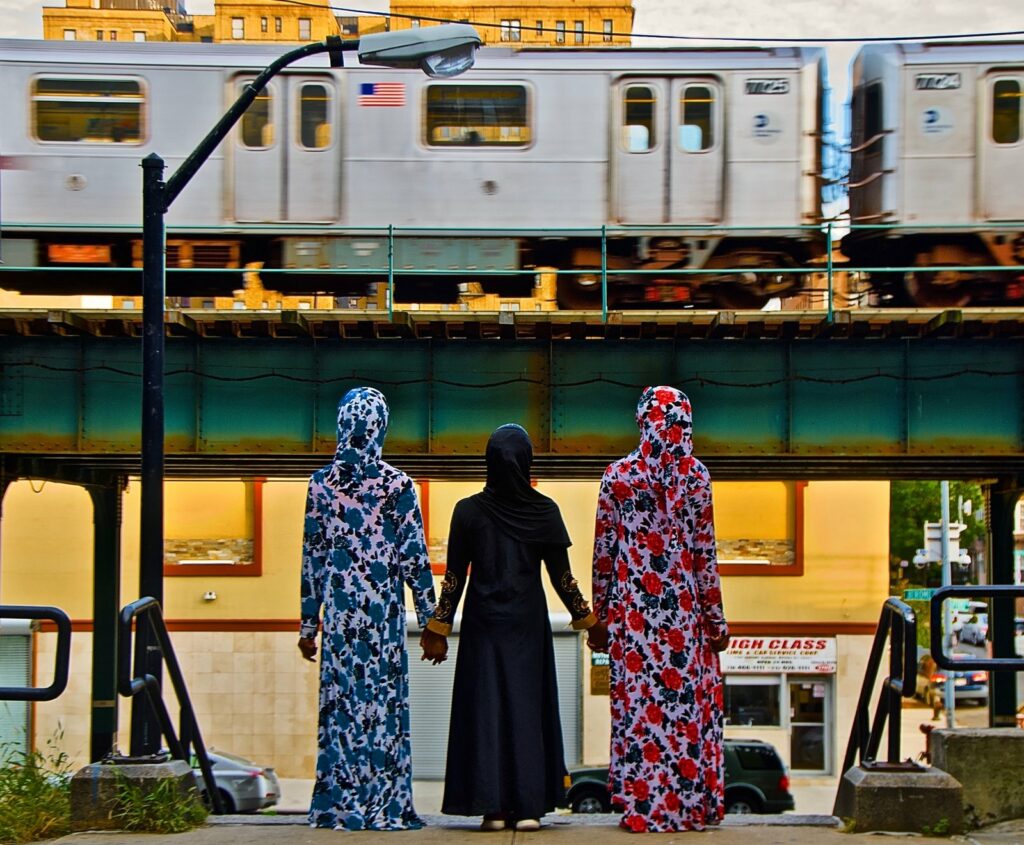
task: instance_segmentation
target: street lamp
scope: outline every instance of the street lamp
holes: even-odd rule
[[[470,68],[482,39],[472,26],[465,24],[449,24],[367,35],[359,39],[343,40],[336,36],[289,51],[266,67],[243,91],[230,108],[169,179],[163,181],[164,160],[154,152],[143,160],[143,356],[140,561],[140,594],[163,602],[163,552],[164,402],[165,214],[175,199],[272,78],[290,64],[311,55],[328,52],[332,67],[342,67],[344,51],[357,50],[361,63],[398,68],[418,68],[433,77],[453,76]],[[132,757],[155,753],[159,747],[159,728],[140,696],[133,705],[131,744]],[[160,677],[159,655],[151,654],[148,634],[141,625],[136,640],[136,665],[146,666],[146,673]]]

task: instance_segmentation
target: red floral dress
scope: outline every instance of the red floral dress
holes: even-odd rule
[[[727,634],[717,569],[710,477],[704,465],[692,455],[690,400],[672,387],[646,388],[636,411],[642,439],[637,450],[609,466],[603,477],[597,513],[593,576],[594,610],[609,626],[612,719],[610,781],[612,802],[625,808],[622,825],[634,831],[699,830],[724,816],[722,686],[718,657],[710,648],[710,642]]]

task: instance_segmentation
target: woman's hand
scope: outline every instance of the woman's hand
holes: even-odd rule
[[[447,637],[425,628],[422,633],[420,643],[423,650],[421,660],[429,660],[435,666],[447,660],[448,649]]]
[[[720,653],[724,651],[728,648],[730,641],[729,633],[717,638],[710,638],[709,643],[712,651],[716,653]]]
[[[317,647],[315,638],[300,638],[298,642],[298,647],[304,659],[311,662],[315,662],[315,657],[317,653]]]
[[[609,643],[607,625],[603,622],[599,621],[587,630],[587,646],[593,651],[602,653],[607,652]]]

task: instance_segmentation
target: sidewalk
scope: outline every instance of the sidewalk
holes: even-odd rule
[[[345,833],[307,828],[298,816],[260,817],[258,824],[250,817],[226,817],[188,834],[168,835],[113,833],[81,833],[55,840],[53,845],[171,845],[183,843],[190,845],[322,845],[352,836],[362,845],[491,845],[622,845],[648,842],[663,843],[704,840],[713,845],[823,845],[850,845],[861,840],[867,845],[881,841],[874,833],[848,834],[838,829],[831,818],[787,815],[729,817],[721,826],[701,833],[679,833],[646,839],[618,828],[616,816],[588,816],[583,823],[579,817],[548,816],[539,832],[528,833],[504,832],[483,834],[477,830],[477,820],[428,817],[428,828],[400,833],[376,832]],[[947,840],[979,845],[1022,845],[1024,841],[1024,820],[995,826],[989,830]]]

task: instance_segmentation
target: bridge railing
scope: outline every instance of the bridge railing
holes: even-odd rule
[[[696,276],[743,276],[780,275],[823,277],[825,290],[802,287],[788,294],[821,296],[827,321],[843,303],[837,303],[835,275],[934,273],[1018,273],[1024,284],[1024,264],[958,264],[859,266],[849,263],[835,264],[833,247],[843,235],[858,232],[917,234],[932,232],[967,233],[1012,233],[1024,231],[1024,221],[969,223],[852,223],[839,219],[819,223],[787,225],[625,224],[590,227],[507,227],[347,226],[330,229],[296,224],[255,224],[231,229],[233,233],[315,237],[353,235],[386,239],[386,259],[377,266],[278,268],[167,268],[168,276],[184,273],[195,275],[254,272],[269,279],[290,274],[331,277],[377,274],[386,279],[388,320],[393,319],[396,279],[405,276],[476,279],[510,277],[539,272],[536,268],[412,268],[395,262],[395,241],[410,237],[475,237],[484,239],[502,237],[580,238],[593,240],[600,252],[600,266],[581,269],[551,268],[542,270],[560,277],[599,277],[601,306],[582,310],[601,312],[604,323],[608,321],[610,276],[666,278]],[[825,253],[817,263],[722,267],[678,267],[659,269],[624,269],[608,267],[609,240],[640,235],[723,237],[794,237],[800,240],[824,239]],[[0,281],[5,273],[97,273],[141,273],[141,268],[62,265],[48,266],[0,265]],[[74,231],[137,232],[137,227],[77,224]],[[187,227],[188,235],[207,236],[223,234],[223,227]],[[43,227],[7,223],[7,233]]]
[[[883,732],[887,732],[887,767],[900,766],[901,722],[901,699],[914,696],[916,680],[916,617],[912,608],[896,597],[890,597],[884,604],[869,656],[841,771],[845,772],[855,765],[872,765],[876,762]],[[871,701],[887,648],[889,657],[888,674],[884,679],[873,717],[871,715]]]
[[[157,600],[151,597],[142,597],[121,609],[118,646],[118,690],[122,696],[131,697],[144,693],[158,720],[162,734],[173,758],[190,762],[189,748],[194,746],[209,801],[215,814],[222,814],[225,810],[214,779],[211,765],[195,715],[187,687]],[[160,684],[154,676],[144,672],[145,662],[137,654],[134,671],[132,667],[132,633],[134,624],[151,626],[152,639],[161,655],[180,707],[179,727],[177,732],[160,691]]]

